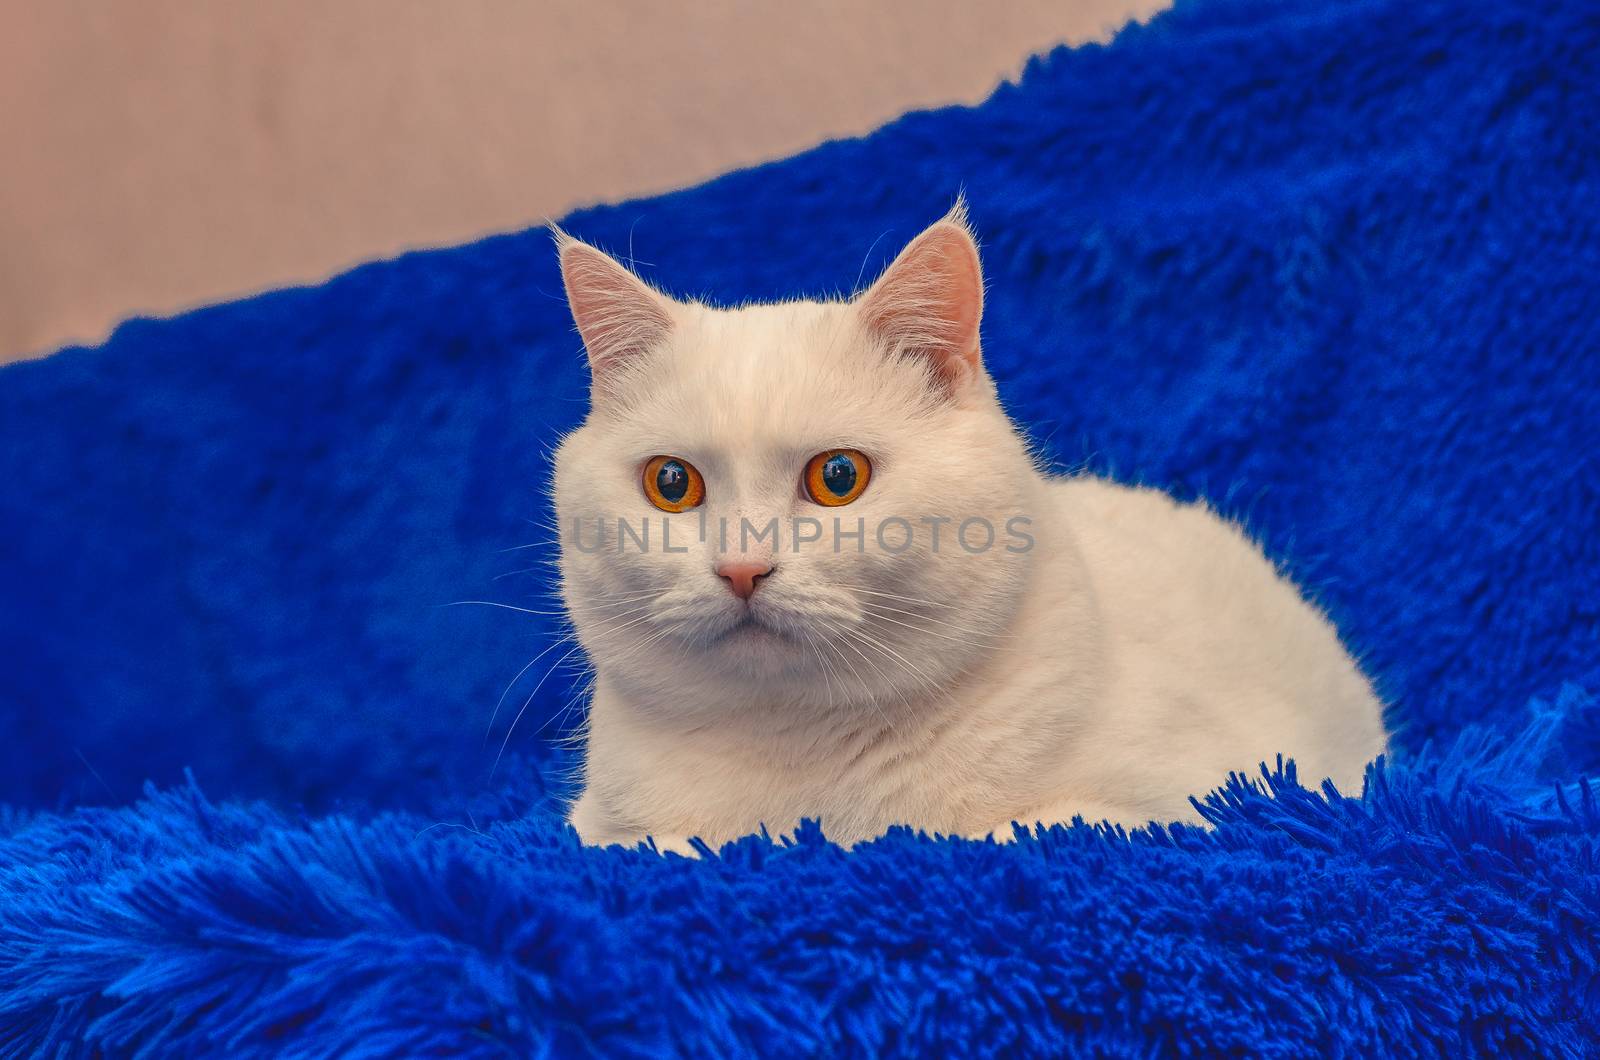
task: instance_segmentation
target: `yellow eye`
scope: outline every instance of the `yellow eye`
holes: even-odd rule
[[[842,506],[850,503],[859,497],[866,488],[871,476],[871,463],[863,453],[852,449],[833,449],[817,454],[808,461],[802,481],[807,494],[816,503],[827,506]]]
[[[651,458],[644,467],[642,478],[643,489],[650,502],[661,510],[674,513],[686,511],[702,504],[706,494],[702,475],[690,463],[677,457],[662,455]]]

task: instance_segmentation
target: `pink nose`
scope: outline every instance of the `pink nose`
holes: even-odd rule
[[[728,582],[731,591],[741,599],[748,600],[757,589],[759,581],[773,570],[771,563],[740,561],[724,561],[717,566],[716,573]]]

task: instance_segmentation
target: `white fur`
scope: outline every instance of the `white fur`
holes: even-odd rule
[[[1328,623],[1238,529],[1201,507],[1088,477],[1045,477],[1000,406],[976,348],[981,291],[976,252],[959,211],[924,233],[871,290],[854,302],[759,305],[730,311],[670,300],[649,290],[596,250],[561,236],[564,276],[597,375],[591,416],[560,445],[555,481],[564,601],[597,674],[586,735],[583,788],[570,819],[586,842],[683,844],[690,835],[718,843],[762,828],[779,835],[812,816],[836,842],[853,843],[903,823],[944,834],[1011,836],[1011,823],[1194,819],[1188,798],[1281,753],[1297,759],[1302,779],[1359,789],[1363,766],[1386,746],[1379,701]],[[841,446],[862,450],[874,463],[870,486],[852,505],[825,509],[806,498],[799,481],[808,457]],[[640,489],[640,467],[657,453],[689,459],[705,476],[706,504],[675,516],[656,511]],[[1032,549],[965,551],[951,537],[971,515],[1002,529],[1016,516],[1031,519]],[[714,571],[725,517],[731,555],[777,564],[745,607]],[[911,521],[916,543],[900,556],[879,549],[872,528],[891,515]],[[779,517],[783,547],[739,547],[740,517],[759,527]],[[616,549],[617,516],[651,524],[650,550]],[[865,553],[832,547],[832,518],[868,526]],[[792,550],[790,518],[819,518],[825,540]],[[574,520],[591,548],[603,517],[606,548],[593,554],[572,547]],[[948,517],[935,551],[924,517]]]

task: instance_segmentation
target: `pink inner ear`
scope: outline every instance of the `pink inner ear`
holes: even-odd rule
[[[673,324],[664,299],[605,253],[569,237],[561,244],[560,263],[569,306],[591,362],[591,369],[597,380],[661,342]]]
[[[939,222],[922,233],[896,259],[860,301],[863,322],[894,352],[930,357],[940,377],[955,385],[980,370],[979,324],[982,311],[982,280],[976,245],[958,214]]]

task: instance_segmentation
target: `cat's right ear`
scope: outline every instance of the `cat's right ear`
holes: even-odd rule
[[[595,384],[603,390],[633,363],[666,338],[674,323],[669,299],[655,291],[609,255],[553,227],[568,304],[586,350]]]
[[[972,381],[984,378],[978,329],[983,307],[983,279],[977,246],[967,219],[965,203],[960,198],[947,215],[917,236],[894,260],[879,279],[855,303],[865,325],[894,356],[923,358],[942,388],[952,395],[959,395]]]

